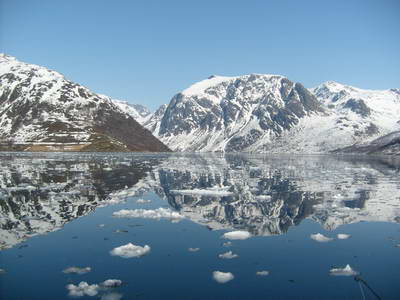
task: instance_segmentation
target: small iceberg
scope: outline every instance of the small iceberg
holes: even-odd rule
[[[228,247],[232,246],[232,242],[228,241],[229,242],[224,242],[223,245],[224,247]]]
[[[200,250],[200,248],[188,248],[188,251],[191,252],[196,252]]]
[[[100,283],[100,287],[101,286],[105,288],[113,288],[118,287],[122,285],[122,281],[118,279],[110,279],[106,280],[104,282]]]
[[[233,259],[239,257],[239,255],[235,254],[231,251],[229,251],[222,254],[219,254],[218,257],[222,259]]]
[[[311,233],[310,238],[318,242],[329,242],[333,240],[333,238],[331,238],[327,237],[320,233],[315,233],[317,234],[312,234]]]
[[[78,274],[80,275],[85,274],[91,271],[91,267],[85,267],[81,268],[81,267],[72,266],[67,268],[62,271],[64,273],[69,274],[73,273]]]
[[[339,239],[343,239],[341,240],[346,239],[347,239],[351,237],[351,235],[347,234],[337,234],[337,238]]]
[[[132,218],[155,219],[161,219],[180,220],[184,218],[185,217],[175,211],[173,211],[167,208],[164,208],[160,207],[160,208],[152,210],[152,209],[147,210],[145,209],[139,209],[129,210],[123,209],[119,211],[113,213],[113,217],[124,218]]]
[[[257,271],[256,274],[258,276],[265,276],[269,275],[269,271],[268,271],[262,270],[264,271]]]
[[[348,264],[343,268],[334,268],[330,270],[330,275],[335,276],[354,276],[360,273],[354,270],[353,270],[349,264]]]
[[[146,245],[143,247],[129,243],[128,244],[118,247],[115,248],[109,253],[113,256],[119,256],[123,258],[141,257],[149,253],[151,249],[150,246]]]
[[[251,235],[249,232],[245,231],[231,231],[233,232],[228,232],[224,234],[223,234],[222,238],[232,240],[243,240],[247,239],[251,237]]]
[[[228,272],[214,271],[212,276],[214,280],[221,284],[226,283],[234,279],[234,275],[230,272]]]
[[[92,296],[90,297],[95,296],[98,294],[99,290],[99,285],[95,284],[90,285],[86,282],[83,281],[78,284],[79,285],[69,284],[65,287],[69,292],[69,296],[75,297]]]

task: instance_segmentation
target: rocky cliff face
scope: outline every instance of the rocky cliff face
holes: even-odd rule
[[[253,74],[237,77],[225,77],[213,76],[192,86],[173,97],[158,125],[150,127],[154,134],[175,150],[196,151],[250,151],[263,148],[265,145],[284,132],[294,128],[302,118],[317,115],[324,115],[324,109],[313,95],[299,83],[294,83],[282,76]]]
[[[39,66],[19,62],[15,58],[5,55],[0,55],[0,136],[3,148],[12,144],[16,150],[47,151],[57,150],[66,151],[168,151],[167,147],[159,141],[147,130],[142,127],[134,118],[111,99],[105,96],[96,94],[84,87],[68,80],[58,73]]]
[[[358,143],[366,142],[400,128],[399,120],[400,108],[400,95],[397,89],[378,91],[363,90],[333,82],[327,82],[315,88],[307,90],[300,83],[294,83],[282,76],[253,74],[237,77],[226,77],[214,76],[197,83],[173,97],[168,106],[160,108],[157,116],[143,125],[174,150],[181,151],[263,152],[318,153],[331,151]]]

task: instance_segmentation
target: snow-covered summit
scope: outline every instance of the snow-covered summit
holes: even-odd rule
[[[132,115],[122,109],[109,97],[97,94],[85,87],[68,80],[61,74],[43,67],[18,61],[14,58],[3,54],[0,58],[0,142],[4,140],[21,146],[12,150],[50,151],[60,150],[58,145],[62,145],[62,151],[94,151],[102,149],[125,151],[130,150],[138,150],[145,151],[161,149],[165,151],[169,150],[136,122]]]
[[[120,100],[113,99],[112,101],[123,111],[125,112],[134,118],[138,123],[143,124],[151,117],[151,112],[145,107],[141,105],[135,104],[130,104],[129,102]]]
[[[283,76],[266,74],[251,74],[247,75],[227,77],[214,75],[191,86],[174,96],[161,117],[152,118],[152,123],[143,124],[165,143],[177,151],[212,151],[279,152],[318,153],[331,151],[358,143],[366,142],[393,131],[400,129],[400,93],[398,89],[382,90],[383,91],[365,90],[332,81],[326,82],[312,89],[305,89],[301,84],[293,82]]]
[[[313,95],[299,83],[295,83],[282,76],[277,75],[251,74],[234,77],[212,76],[190,87],[172,98],[163,116],[156,126],[147,126],[152,132],[175,150],[198,151],[252,151],[263,148],[269,142],[284,131],[293,127],[305,116],[324,114],[324,110]]]

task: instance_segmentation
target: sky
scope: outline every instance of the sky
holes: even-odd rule
[[[14,56],[21,61],[41,65],[62,73],[66,78],[83,85],[98,93],[105,94],[111,97],[145,105],[154,111],[161,104],[168,103],[173,95],[193,84],[212,75],[235,76],[254,73],[283,75],[308,87],[313,87],[327,80],[331,80],[366,89],[377,89],[400,88],[400,0],[343,0],[327,1],[249,0],[245,1],[233,0],[158,0],[129,1],[75,0],[64,1],[58,0],[25,1],[19,0],[0,0],[0,52]]]

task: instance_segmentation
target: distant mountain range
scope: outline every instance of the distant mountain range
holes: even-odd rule
[[[106,96],[97,94],[82,86],[66,79],[60,74],[42,67],[17,61],[15,58],[5,55],[0,55],[0,135],[1,147],[6,150],[45,151],[169,151],[169,148],[157,139],[146,129],[141,126],[138,122],[146,119],[147,109],[141,106],[131,107],[124,102],[113,100]]]
[[[364,90],[330,81],[310,89],[279,75],[254,74],[235,77],[212,76],[191,86],[174,96],[169,103],[162,106],[153,114],[145,106],[132,104],[93,93],[84,87],[67,80],[60,74],[42,67],[23,63],[9,56],[0,55],[0,139],[5,144],[23,144],[23,150],[133,151],[168,151],[168,147],[174,151],[213,152],[244,152],[305,153],[360,152],[358,145],[366,145],[383,136],[400,130],[400,89],[381,90]],[[396,139],[388,148],[379,147],[372,151],[360,151],[366,153],[399,154],[400,147]],[[144,130],[138,123],[150,131]]]
[[[315,88],[305,89],[301,84],[293,82],[282,76],[253,74],[237,77],[223,77],[213,76],[190,87],[174,96],[168,106],[163,106],[143,124],[147,128],[174,151],[217,151],[226,152],[237,151],[254,152],[325,153],[357,144],[369,142],[376,138],[400,129],[400,89],[395,89],[380,91],[364,90],[332,82],[326,82]]]

